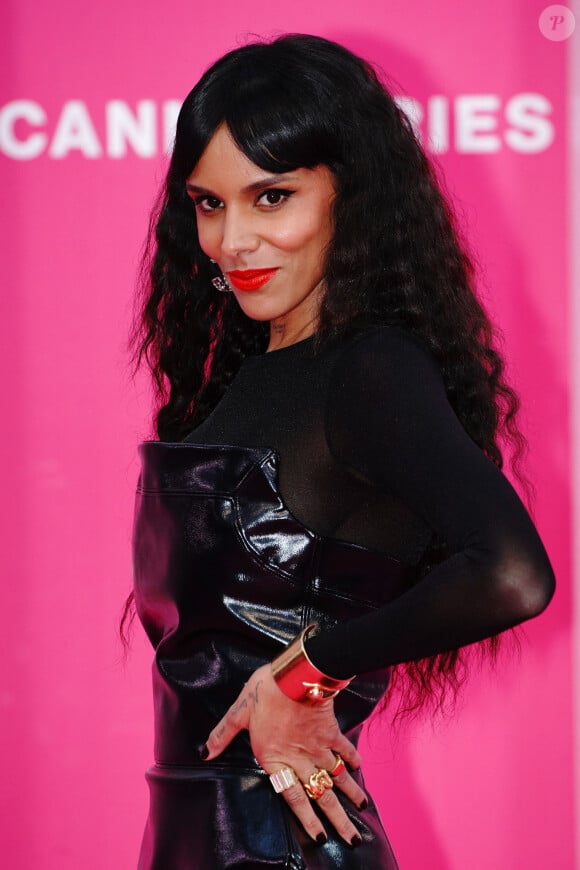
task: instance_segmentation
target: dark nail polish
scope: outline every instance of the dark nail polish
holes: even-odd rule
[[[351,845],[354,847],[358,847],[362,845],[362,838],[359,834],[355,834],[357,835],[354,835],[351,841]]]
[[[367,809],[368,805],[368,801],[365,797],[362,802],[360,804],[358,808],[359,810],[363,810]]]
[[[322,832],[318,834],[316,838],[316,842],[321,845],[326,844],[328,837]]]
[[[209,754],[209,750],[206,743],[205,743],[200,752],[200,757],[202,761],[204,761],[208,758]]]

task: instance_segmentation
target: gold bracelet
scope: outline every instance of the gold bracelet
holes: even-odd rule
[[[333,698],[353,680],[354,676],[348,679],[335,679],[321,672],[309,659],[304,646],[304,640],[315,627],[315,624],[309,624],[272,662],[272,674],[280,690],[293,700],[318,702]]]

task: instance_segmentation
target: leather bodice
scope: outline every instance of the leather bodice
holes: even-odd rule
[[[155,720],[155,759],[158,764],[187,765],[199,763],[199,752],[208,735],[236,698],[251,673],[278,653],[307,623],[316,622],[321,630],[381,606],[401,594],[413,580],[413,569],[383,554],[353,544],[320,536],[301,524],[285,507],[277,486],[277,452],[270,448],[155,442],[140,444],[142,467],[137,493],[133,536],[135,597],[138,615],[155,650],[153,669]],[[369,714],[389,684],[388,670],[358,676],[335,700],[336,715],[344,733],[356,729]],[[246,766],[254,763],[245,731],[223,754],[222,762]]]

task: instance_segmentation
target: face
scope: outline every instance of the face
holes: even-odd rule
[[[199,242],[205,254],[217,262],[229,281],[240,307],[252,319],[270,321],[271,329],[283,334],[285,343],[315,331],[316,319],[324,288],[323,279],[326,248],[332,237],[332,204],[335,193],[332,173],[327,167],[301,168],[285,174],[272,175],[251,162],[233,141],[226,126],[222,125],[215,133],[187,181],[187,190],[195,205]]]

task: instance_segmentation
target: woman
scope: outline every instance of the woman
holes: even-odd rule
[[[413,709],[430,700],[439,706],[456,689],[462,646],[489,638],[543,611],[553,593],[553,570],[527,512],[502,472],[501,434],[519,451],[524,442],[515,425],[518,398],[505,381],[491,326],[473,291],[473,272],[431,168],[405,117],[366,63],[336,44],[311,36],[291,36],[234,50],[209,69],[184,102],[178,121],[174,150],[154,226],[155,246],[138,337],[139,358],[147,357],[162,398],[156,419],[158,440],[142,444],[134,537],[136,610],[154,647],[155,764],[147,773],[152,801],[140,855],[139,868],[396,868],[396,861],[361,776],[356,742],[361,725],[387,690],[392,666],[403,677],[401,703]]]

